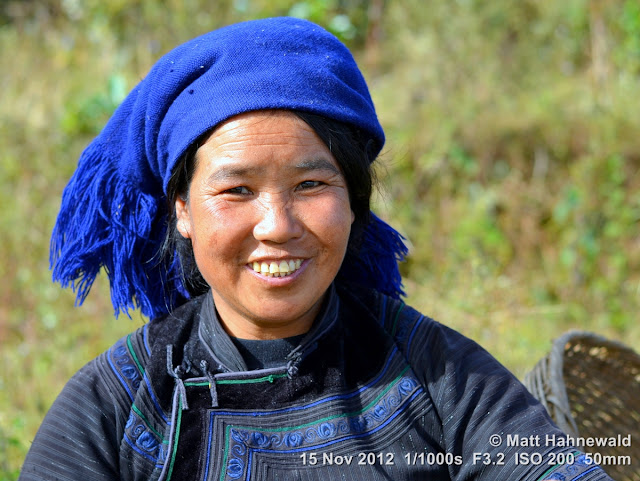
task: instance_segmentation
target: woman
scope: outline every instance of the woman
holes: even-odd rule
[[[121,105],[100,135],[88,146],[65,193],[51,244],[55,279],[75,287],[81,302],[101,266],[108,272],[116,312],[138,307],[153,320],[87,365],[71,379],[45,418],[23,467],[21,479],[164,479],[441,479],[610,479],[575,450],[548,443],[546,436],[563,437],[540,406],[513,376],[476,344],[404,305],[397,263],[407,252],[400,235],[369,211],[373,161],[385,142],[366,84],[346,47],[322,28],[302,20],[279,18],[235,24],[188,42],[163,57]]]

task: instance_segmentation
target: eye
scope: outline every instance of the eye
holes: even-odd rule
[[[310,181],[305,181],[301,182],[298,186],[298,189],[302,190],[311,189],[319,186],[323,184],[323,182],[319,181],[312,181],[308,180]]]
[[[235,187],[228,189],[224,190],[222,193],[226,194],[243,195],[249,195],[252,193],[251,192],[247,187],[243,186],[237,186],[239,187]]]

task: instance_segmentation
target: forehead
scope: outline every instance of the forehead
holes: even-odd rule
[[[337,163],[328,148],[311,127],[293,113],[285,111],[259,111],[244,114],[234,117],[219,125],[198,148],[196,155],[197,164],[206,164],[208,170],[228,166],[234,166],[236,170],[275,167],[282,169],[308,169],[314,167],[326,167],[327,163],[337,169]]]

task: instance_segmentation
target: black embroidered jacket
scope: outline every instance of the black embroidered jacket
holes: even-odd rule
[[[163,318],[155,320],[125,338],[80,370],[67,384],[45,418],[23,466],[20,480],[203,480],[461,480],[609,480],[605,473],[574,449],[546,444],[546,436],[563,437],[539,404],[509,372],[477,344],[395,300],[375,293],[332,288],[321,314],[312,329],[277,368],[247,371],[242,357],[217,320],[211,294],[196,298]]]

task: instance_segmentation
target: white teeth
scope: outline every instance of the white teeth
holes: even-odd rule
[[[302,263],[302,259],[295,259],[297,260],[281,261],[280,263],[274,262],[266,263],[268,262],[253,262],[251,265],[254,271],[268,277],[284,277],[289,275],[299,269]]]

